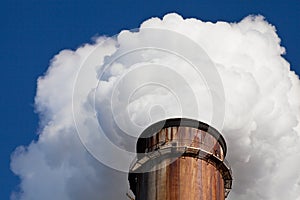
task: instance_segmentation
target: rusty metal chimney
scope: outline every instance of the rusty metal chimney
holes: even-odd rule
[[[229,166],[225,159],[227,149],[225,141],[222,135],[214,128],[202,122],[190,119],[182,118],[174,118],[165,120],[154,124],[147,128],[141,135],[137,143],[137,157],[131,166],[128,178],[130,184],[130,188],[135,195],[135,200],[223,200],[227,197],[232,185],[232,174]]]

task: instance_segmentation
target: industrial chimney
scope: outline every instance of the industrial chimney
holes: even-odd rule
[[[199,121],[183,118],[174,118],[158,122],[147,128],[140,136],[137,143],[137,156],[130,169],[128,178],[130,184],[130,188],[135,195],[135,200],[223,200],[227,197],[232,185],[232,176],[230,168],[225,159],[227,149],[225,141],[221,134],[215,129],[208,125]]]

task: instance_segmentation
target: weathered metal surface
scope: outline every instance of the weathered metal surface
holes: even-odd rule
[[[192,126],[174,126],[163,128],[155,132],[147,138],[139,139],[137,145],[138,159],[136,167],[142,169],[147,169],[149,172],[141,173],[136,173],[132,170],[129,175],[130,187],[136,196],[136,200],[218,200],[225,200],[225,188],[230,189],[232,180],[230,169],[223,163],[226,152],[226,144],[223,138],[219,139],[215,133],[213,135],[204,130],[199,129]],[[185,149],[183,154],[174,158],[174,155],[178,155],[179,149]],[[163,154],[162,152],[169,150],[178,154]],[[152,152],[159,155],[157,157],[151,156]],[[230,185],[224,188],[224,182]],[[201,157],[199,152],[204,155]]]
[[[191,147],[200,148],[208,152],[213,154],[222,160],[224,159],[224,152],[221,146],[218,142],[216,138],[204,131],[195,128],[187,127],[170,127],[161,130],[152,137],[144,139],[144,143],[142,147],[138,150],[144,152],[149,152],[154,151],[159,148],[163,146],[169,145],[184,146]]]
[[[137,144],[137,152],[139,153],[144,152],[144,148],[147,138],[155,137],[155,135],[163,130],[173,127],[173,128],[180,127],[195,128],[193,129],[201,130],[208,134],[216,139],[221,147],[222,147],[224,156],[225,157],[227,150],[225,139],[223,137],[217,130],[207,124],[204,123],[196,120],[184,118],[173,118],[171,119],[167,119],[153,124],[143,131],[143,133],[141,134]]]
[[[186,157],[184,158],[180,158],[171,164],[151,172],[138,174],[138,180],[136,194],[136,200],[206,200],[224,200],[224,184],[221,173],[212,165],[203,160],[190,157]]]

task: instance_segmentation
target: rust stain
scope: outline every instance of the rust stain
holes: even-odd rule
[[[220,172],[211,164],[209,164],[202,160],[189,157],[184,158],[180,158],[171,164],[164,168],[159,169],[155,171],[142,174],[140,174],[140,180],[138,184],[139,191],[136,193],[140,195],[135,198],[138,200],[193,200],[197,199],[204,200],[224,200],[223,190],[224,186]]]
[[[157,170],[138,175],[137,190],[136,200],[207,200],[224,200],[224,181],[218,169],[212,164],[201,159],[190,157],[181,157],[168,165],[168,159],[164,159],[161,164],[167,167],[155,169]],[[185,145],[202,148],[212,153],[221,159],[224,159],[223,151],[221,146],[214,137],[204,131],[188,127],[170,127],[162,130],[153,137],[146,140],[145,145],[146,152],[153,151],[160,146],[173,142],[177,142],[181,145]]]

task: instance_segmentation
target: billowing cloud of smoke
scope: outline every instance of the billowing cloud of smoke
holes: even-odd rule
[[[222,132],[229,146],[228,155],[234,174],[234,185],[228,199],[245,199],[277,200],[281,199],[300,200],[300,82],[298,76],[290,70],[289,64],[281,55],[286,51],[280,45],[280,40],[274,27],[266,22],[262,16],[250,16],[238,23],[219,22],[215,23],[205,22],[195,19],[182,19],[178,14],[168,14],[163,19],[153,18],[143,23],[139,32],[124,31],[115,38],[98,38],[95,44],[86,44],[75,51],[64,50],[54,57],[46,74],[39,78],[36,99],[36,108],[41,117],[42,130],[38,141],[32,143],[27,147],[19,147],[12,156],[11,169],[21,178],[20,191],[13,194],[12,199],[32,200],[49,199],[125,199],[128,188],[127,175],[125,171],[134,155],[134,143],[141,130],[153,122],[165,117],[184,116],[198,119],[214,125]],[[195,53],[194,43],[203,49],[196,52],[210,69],[207,77],[200,76],[188,62],[174,52],[181,48],[185,58]],[[186,46],[175,40],[179,46],[172,47],[173,52],[166,52],[156,48],[145,48],[130,52],[143,44],[151,32],[153,41],[163,45],[174,36],[182,37]],[[215,104],[213,91],[220,80],[223,87],[217,87],[217,103],[224,102],[224,107]],[[115,151],[105,144],[107,138],[121,149]],[[216,115],[221,118],[214,119],[215,111],[225,109]],[[201,76],[206,74],[205,69],[200,67]],[[128,152],[127,157],[116,152]],[[210,61],[205,60],[209,55]],[[212,78],[215,82],[209,83]],[[170,33],[175,32],[175,36]]]

